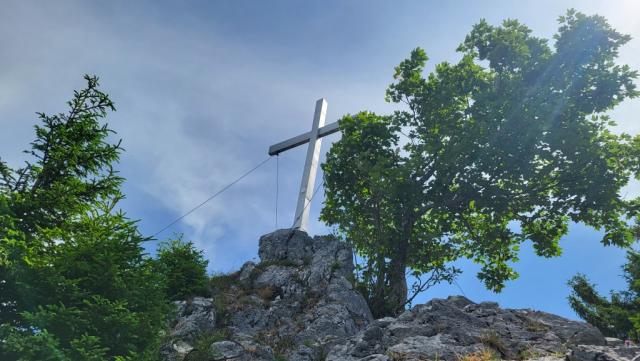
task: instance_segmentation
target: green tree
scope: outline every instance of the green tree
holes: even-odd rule
[[[66,227],[76,217],[91,208],[96,201],[109,196],[118,189],[122,181],[111,168],[111,164],[116,161],[121,150],[119,143],[111,144],[105,141],[111,130],[98,122],[110,110],[115,110],[113,103],[107,95],[98,90],[98,78],[86,76],[87,88],[74,94],[73,100],[68,103],[70,109],[68,113],[50,116],[38,112],[41,124],[35,126],[36,138],[27,151],[36,161],[14,171],[0,160],[0,220],[3,226],[0,230],[0,254],[3,260],[0,270],[2,292],[0,292],[0,323],[19,322],[15,309],[27,309],[38,301],[28,285],[15,286],[14,282],[23,278],[24,267],[32,263],[53,246],[51,240],[42,239],[42,231]],[[23,298],[24,291],[30,294]]]
[[[600,295],[595,289],[595,285],[591,284],[584,275],[577,275],[568,282],[573,292],[568,298],[571,306],[581,318],[600,329],[604,335],[624,339],[640,340],[640,253],[630,250],[627,254],[627,264],[623,267],[624,275],[628,285],[628,290],[617,292],[611,290],[609,298]]]
[[[36,138],[28,152],[37,160],[15,171],[0,161],[0,360],[77,360],[152,359],[170,306],[163,293],[163,281],[154,269],[153,260],[146,256],[141,245],[145,240],[137,230],[136,224],[115,208],[123,197],[119,191],[122,180],[113,168],[121,151],[120,142],[109,142],[113,131],[100,121],[115,107],[109,97],[98,89],[98,78],[86,76],[87,88],[74,93],[69,112],[50,116],[40,113],[41,125],[36,126]]]
[[[196,249],[192,242],[186,242],[180,236],[176,239],[167,241],[160,244],[157,253],[157,260],[158,268],[165,281],[165,292],[167,298],[174,301],[187,299],[196,296],[205,296],[209,293],[207,287],[208,279],[206,270],[208,262],[204,257],[202,251]]]
[[[519,245],[530,239],[538,256],[551,257],[562,253],[557,241],[567,232],[567,222],[579,222],[604,230],[603,244],[626,246],[634,239],[626,218],[636,216],[639,202],[620,199],[619,191],[638,170],[638,138],[609,131],[614,122],[604,114],[626,98],[638,96],[633,82],[638,73],[615,63],[619,48],[631,38],[613,30],[603,17],[585,15],[572,10],[559,19],[560,26],[553,42],[533,36],[529,28],[515,20],[507,20],[497,27],[480,20],[458,48],[462,58],[456,63],[440,63],[424,78],[423,71],[428,57],[419,47],[395,68],[394,83],[387,89],[386,100],[403,105],[390,116],[365,112],[341,118],[342,139],[332,146],[323,165],[326,199],[321,218],[345,236],[364,259],[359,282],[376,316],[398,314],[409,301],[406,269],[421,280],[412,286],[415,294],[440,281],[450,281],[460,271],[449,264],[458,258],[468,258],[482,265],[478,276],[490,290],[501,291],[505,282],[518,276],[510,265],[518,259]]]

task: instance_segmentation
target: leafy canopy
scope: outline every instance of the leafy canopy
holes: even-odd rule
[[[603,245],[627,246],[634,240],[629,220],[637,215],[638,200],[624,201],[618,192],[638,170],[639,137],[611,133],[612,120],[605,114],[625,99],[638,96],[634,82],[638,73],[615,62],[619,48],[631,38],[614,30],[601,16],[587,16],[572,10],[559,18],[559,29],[552,42],[532,35],[531,29],[515,20],[507,20],[497,27],[480,20],[457,49],[462,58],[456,63],[441,62],[425,78],[423,74],[428,57],[419,47],[397,66],[385,98],[402,106],[390,116],[364,112],[341,118],[342,139],[333,145],[323,166],[327,196],[321,218],[338,229],[366,259],[361,276],[361,283],[377,315],[398,313],[408,301],[405,270],[409,267],[415,276],[430,275],[426,280],[413,286],[418,292],[437,282],[450,280],[460,271],[447,264],[464,256],[482,265],[478,276],[491,290],[500,291],[506,281],[518,277],[511,264],[518,259],[519,245],[530,239],[538,256],[551,257],[562,253],[557,241],[567,232],[568,222],[580,222],[604,231]]]

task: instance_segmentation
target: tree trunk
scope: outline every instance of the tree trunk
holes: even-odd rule
[[[375,271],[375,282],[369,283],[368,287],[370,287],[367,293],[367,299],[371,312],[375,318],[379,318],[389,316],[396,316],[404,311],[408,296],[408,289],[406,277],[406,271],[410,240],[412,235],[413,223],[410,218],[403,223],[403,232],[395,239],[389,240],[390,250],[388,254],[379,253],[373,263]]]
[[[407,254],[408,240],[400,243],[397,252],[387,265],[386,257],[379,257],[376,263],[376,268],[378,272],[375,283],[369,295],[368,302],[372,313],[375,318],[379,318],[389,316],[396,316],[403,311],[407,300],[408,288],[405,274]]]
[[[380,255],[375,263],[377,271],[375,283],[372,290],[369,294],[368,301],[369,306],[372,313],[375,318],[381,318],[389,315],[386,305],[386,294],[387,290],[386,286],[387,274],[387,267],[384,255]]]
[[[412,230],[412,224],[409,222],[405,222],[401,239],[397,240],[397,247],[392,258],[388,269],[387,298],[388,311],[390,316],[396,316],[404,311],[407,300],[408,289],[405,271],[406,271],[409,246]]]
[[[388,277],[389,282],[387,300],[389,315],[396,316],[404,311],[405,305],[407,301],[408,287],[405,273],[406,267],[406,263],[402,260],[397,260],[392,262],[389,268]]]

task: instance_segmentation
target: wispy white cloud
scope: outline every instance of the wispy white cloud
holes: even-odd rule
[[[126,149],[120,166],[130,198],[124,205],[131,218],[141,218],[144,232],[151,235],[265,158],[268,145],[309,130],[316,98],[329,98],[328,122],[344,114],[366,109],[386,113],[394,108],[383,101],[384,90],[396,65],[414,47],[423,45],[434,63],[458,58],[453,51],[474,22],[485,16],[493,23],[505,18],[520,18],[542,36],[549,36],[556,28],[555,17],[571,6],[587,12],[599,12],[608,17],[616,28],[640,38],[636,2],[629,0],[614,5],[609,1],[542,0],[531,4],[490,1],[464,6],[409,1],[401,7],[394,3],[372,2],[327,2],[319,6],[290,2],[266,3],[204,2],[176,3],[159,1],[139,2],[113,1],[109,2],[4,0],[0,13],[0,155],[15,166],[25,157],[18,151],[31,142],[35,111],[61,112],[73,89],[82,88],[82,73],[101,75],[103,87],[117,103],[118,111],[108,117],[112,127],[118,131]],[[173,231],[181,231],[205,251],[214,270],[231,270],[257,253],[257,237],[274,229],[275,163],[271,162],[161,235],[166,238]],[[305,149],[296,149],[281,155],[279,226],[291,225]],[[625,103],[613,113],[623,131],[639,133],[640,100]],[[622,60],[640,69],[639,39],[635,39],[621,52]],[[607,284],[620,272],[613,260],[600,279]],[[311,225],[312,234],[328,231],[319,221]],[[565,289],[564,279],[554,274],[556,289]],[[570,265],[580,261],[566,255],[561,263]],[[322,145],[325,151],[338,136],[333,135]],[[518,291],[545,294],[521,285]],[[317,216],[321,203],[313,203],[312,216]],[[518,299],[512,305],[534,307]],[[529,266],[539,275],[544,266]],[[568,278],[574,269],[562,266]],[[595,240],[590,253],[600,252]]]
[[[3,156],[15,164],[22,156],[13,151],[30,141],[34,110],[61,111],[72,89],[80,87],[82,73],[95,73],[101,76],[103,86],[116,102],[118,111],[109,116],[109,122],[123,139],[126,152],[122,158],[121,169],[131,188],[142,192],[164,208],[165,219],[141,220],[148,232],[153,232],[173,218],[183,214],[266,157],[266,149],[272,143],[309,129],[315,99],[323,95],[337,100],[329,113],[334,116],[349,111],[355,102],[361,108],[369,107],[371,98],[382,102],[383,88],[368,81],[354,81],[326,71],[311,72],[283,63],[264,61],[265,55],[259,49],[227,40],[215,32],[196,32],[197,24],[166,24],[153,17],[135,18],[130,14],[117,19],[110,13],[101,13],[87,3],[73,2],[43,6],[27,2],[14,2],[0,16],[2,34],[17,33],[19,37],[4,37],[0,44],[13,55],[1,62],[5,71],[0,73],[3,118],[8,120],[11,131],[1,135]],[[273,229],[274,207],[274,168],[269,165],[244,180],[228,192],[185,218],[176,229],[182,231],[207,253],[216,267],[227,268],[238,261],[227,255],[255,253],[257,236]],[[282,164],[282,170],[289,172],[281,177],[281,225],[296,195],[299,179],[296,165],[301,168],[303,151],[294,151],[282,158],[291,160],[291,164]],[[127,203],[129,214],[137,218],[138,205]]]

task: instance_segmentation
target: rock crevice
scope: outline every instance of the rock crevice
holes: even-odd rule
[[[406,311],[396,318],[387,317],[374,321],[365,300],[353,287],[354,274],[353,251],[348,245],[331,237],[310,237],[302,231],[285,229],[262,236],[259,243],[260,263],[246,262],[237,273],[212,277],[212,297],[176,302],[177,313],[161,350],[163,359],[169,361],[233,360],[346,361],[436,360],[443,361],[458,361],[467,356],[469,360],[486,360],[488,355],[507,360],[568,361],[640,361],[640,349],[623,345],[619,340],[607,339],[595,328],[585,323],[570,320],[544,312],[529,310],[501,309],[496,302],[475,303],[463,296],[453,296],[446,299],[435,299]]]
[[[190,302],[178,303],[178,317],[162,350],[165,360],[188,360],[208,351],[201,350],[209,337],[209,358],[213,360],[222,359],[247,360],[289,360],[310,361],[323,359],[330,348],[352,336],[369,324],[373,319],[365,300],[352,286],[354,268],[351,248],[344,243],[330,237],[310,237],[304,232],[289,229],[275,231],[260,238],[259,247],[260,263],[246,262],[237,273],[215,278],[212,286],[213,298],[197,298]],[[202,316],[194,318],[187,311],[187,304],[201,307],[197,313]]]

